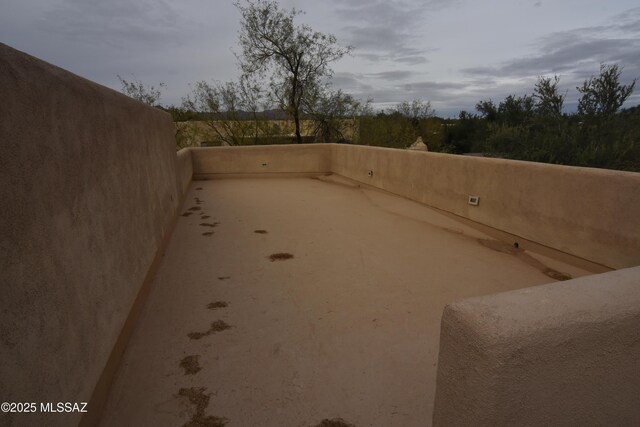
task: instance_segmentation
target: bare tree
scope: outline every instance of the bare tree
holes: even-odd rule
[[[301,12],[295,9],[282,10],[276,1],[260,0],[245,0],[244,2],[236,1],[235,4],[242,16],[239,42],[243,53],[238,58],[243,72],[248,75],[258,75],[262,77],[270,76],[272,94],[280,101],[282,107],[294,120],[296,141],[301,144],[300,122],[303,111],[303,101],[306,96],[313,93],[315,88],[324,84],[332,74],[330,64],[341,58],[350,51],[351,47],[338,46],[336,36],[315,32],[308,25],[296,25],[295,19]]]
[[[166,89],[166,84],[162,82],[157,87],[153,86],[146,86],[140,81],[134,78],[132,81],[128,81],[119,75],[117,76],[122,85],[122,93],[128,96],[151,106],[155,106],[161,97],[162,91]]]
[[[183,109],[201,114],[205,118],[204,122],[220,142],[230,145],[242,145],[251,140],[255,143],[262,137],[270,135],[270,126],[258,112],[268,105],[263,92],[256,82],[245,76],[238,82],[215,83],[210,84],[205,81],[197,81],[190,94],[183,99]]]
[[[435,116],[435,110],[431,107],[431,103],[428,101],[423,101],[419,99],[416,99],[411,102],[404,101],[396,105],[394,111],[404,117],[408,118],[415,127],[420,120]]]

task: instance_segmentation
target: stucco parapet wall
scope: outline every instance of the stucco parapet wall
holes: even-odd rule
[[[297,145],[246,146],[238,147],[219,147],[197,148],[192,149],[194,179],[203,179],[217,177],[258,174],[318,174],[330,172],[330,149],[329,145],[313,144]]]
[[[177,181],[176,185],[180,194],[180,200],[182,200],[192,179],[193,173],[193,165],[191,148],[183,148],[176,153],[177,168],[176,177]]]
[[[100,397],[108,389],[110,367],[117,367],[117,353],[126,345],[126,324],[133,324],[132,307],[144,299],[141,294],[172,228],[180,202],[173,122],[170,115],[0,43],[0,202],[2,209],[0,224],[0,283],[2,287],[0,318],[0,384],[5,402],[91,402],[86,417],[98,417]],[[0,425],[77,425],[81,413],[54,414],[48,413],[22,414],[0,413]]]
[[[442,319],[437,385],[433,420],[435,426],[480,425],[640,425],[640,300],[640,266],[568,281],[460,301],[445,307]]]
[[[483,158],[375,147],[337,144],[192,148],[194,179],[244,175],[281,176],[287,174],[319,174],[331,172],[448,212],[506,233],[600,265],[599,271],[640,265],[640,200],[637,196],[640,183],[640,173],[554,165],[499,159]],[[479,196],[480,204],[474,207],[467,202],[470,195]]]
[[[640,187],[640,173],[545,164],[539,163],[362,146],[336,145],[332,146],[331,170],[335,173],[449,212],[474,221],[611,268],[622,268],[640,265],[640,199],[637,194]],[[467,202],[470,195],[479,196],[479,206],[473,206]]]

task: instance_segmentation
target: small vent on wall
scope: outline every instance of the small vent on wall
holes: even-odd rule
[[[469,195],[468,198],[468,203],[469,205],[478,206],[479,204],[479,196],[475,196]]]

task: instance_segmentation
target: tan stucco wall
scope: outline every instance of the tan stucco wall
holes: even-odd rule
[[[248,146],[238,147],[226,147],[192,148],[193,169],[194,179],[242,174],[308,174],[329,173],[331,164],[330,149],[329,145],[309,144],[297,145]]]
[[[331,170],[336,173],[524,238],[611,268],[624,268],[640,264],[640,173],[561,166],[528,162],[460,156],[361,146],[332,145]],[[468,195],[480,196],[479,206],[468,205]],[[373,171],[373,176],[367,176],[369,170]]]
[[[0,291],[0,368],[1,400],[11,402],[88,402],[159,247],[169,231],[176,214],[182,188],[178,188],[177,167],[173,124],[169,115],[6,46],[0,43],[0,202]],[[0,414],[0,425],[75,425],[81,414],[39,414]],[[187,171],[181,180],[184,187]]]
[[[442,320],[437,385],[433,421],[435,426],[590,425],[640,426],[640,338],[640,266],[573,280],[456,302],[445,308]]]
[[[640,173],[572,167],[506,160],[471,157],[362,146],[330,144],[329,145],[226,147],[203,148],[193,149],[194,177],[201,178],[238,174],[277,173],[317,173],[332,172],[452,213],[476,222],[610,268],[624,268],[640,264],[640,199],[637,195],[640,184]],[[480,196],[479,206],[468,205],[468,195]]]
[[[176,185],[179,192],[179,199],[182,200],[187,191],[188,187],[192,180],[193,173],[192,158],[191,148],[183,148],[177,152],[177,171],[176,175],[177,181]]]

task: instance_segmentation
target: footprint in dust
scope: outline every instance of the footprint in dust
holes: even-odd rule
[[[212,227],[212,228],[217,226],[218,224],[219,226],[219,222],[215,222],[213,223],[201,223],[198,225],[206,227]]]
[[[254,230],[254,233],[259,234],[268,234],[268,231],[267,230],[259,229],[258,230]]]
[[[208,232],[205,232],[201,234],[204,236],[211,236],[215,233],[212,231]]]
[[[188,334],[188,337],[193,340],[198,340],[206,336],[228,329],[232,328],[232,326],[227,324],[224,320],[218,320],[211,323],[209,330],[202,332],[192,332]]]

